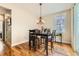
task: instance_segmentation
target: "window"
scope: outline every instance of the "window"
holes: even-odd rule
[[[56,16],[56,33],[63,33],[64,31],[64,21],[65,17],[63,16]]]

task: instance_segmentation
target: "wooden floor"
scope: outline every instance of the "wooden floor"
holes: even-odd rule
[[[0,53],[0,56],[11,56],[11,46],[4,42],[3,41],[4,45],[4,49],[2,53]]]
[[[12,47],[12,55],[15,56],[44,56],[45,54],[44,47],[42,47],[39,49],[36,50],[38,51],[33,51],[32,49],[31,52],[28,48],[28,43],[25,43],[18,45],[14,47]],[[57,47],[57,46],[61,48],[63,48],[67,50],[65,53],[66,53],[70,56],[75,55],[70,45],[66,44],[62,44],[62,45],[59,43],[54,43],[54,47]],[[50,47],[49,48],[49,55],[51,52]],[[48,44],[50,45],[50,43]],[[61,52],[63,52],[62,50]],[[55,49],[56,48],[54,48],[54,49]]]
[[[45,55],[44,46],[43,46],[39,49],[36,50],[38,51],[29,50],[28,43],[22,43],[24,44],[20,44],[15,46],[11,48],[9,47],[11,46],[7,45],[5,47],[4,53],[1,55],[6,56],[44,56]],[[55,48],[55,47],[59,47],[64,49],[68,51],[64,52],[68,54],[68,56],[74,56],[75,55],[70,45],[66,44],[62,44],[62,45],[59,43],[54,43],[54,50]],[[48,52],[49,50],[49,55],[51,52],[50,47],[49,48]],[[50,46],[50,42],[49,45]],[[63,52],[62,50],[61,52]]]

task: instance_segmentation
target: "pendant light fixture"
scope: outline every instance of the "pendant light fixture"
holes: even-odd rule
[[[38,21],[37,24],[44,24],[43,20],[42,19],[42,3],[38,4],[40,5],[40,16]]]

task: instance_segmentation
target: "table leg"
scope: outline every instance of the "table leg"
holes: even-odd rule
[[[29,36],[29,50],[31,50],[31,40]]]
[[[45,45],[46,52],[46,56],[48,56],[48,36],[46,36]]]

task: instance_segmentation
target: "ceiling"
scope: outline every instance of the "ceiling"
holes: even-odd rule
[[[54,13],[59,12],[70,8],[75,4],[71,3],[43,3],[42,6],[42,16],[48,15]],[[39,16],[40,14],[40,7],[38,3],[19,3],[21,4],[16,4],[19,5],[21,7],[22,7],[30,12],[34,15]]]

